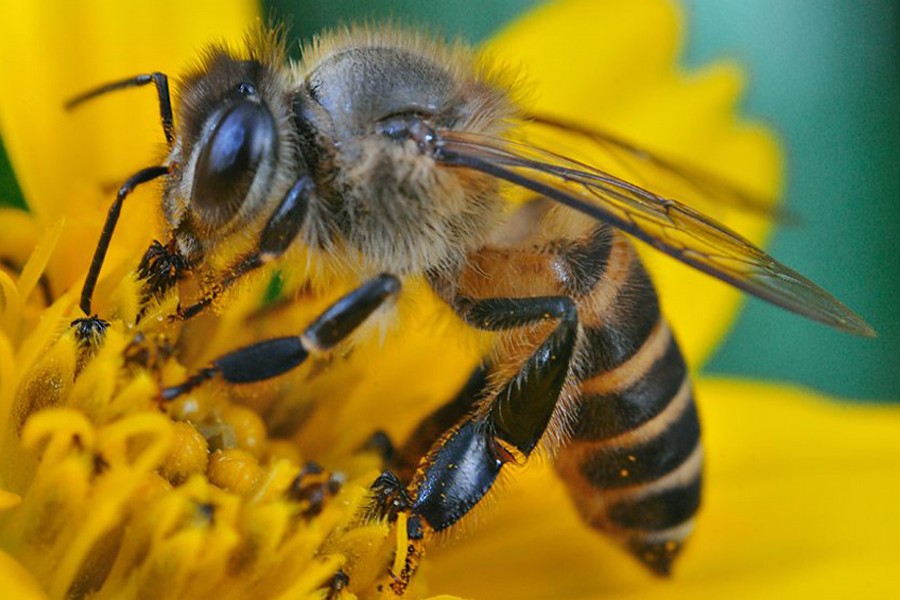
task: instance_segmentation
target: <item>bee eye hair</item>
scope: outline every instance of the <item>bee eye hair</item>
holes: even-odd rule
[[[248,196],[260,163],[274,148],[277,134],[273,117],[262,103],[246,99],[242,99],[229,104],[215,120],[210,135],[203,145],[197,160],[193,182],[192,203],[203,220],[211,226],[222,225],[236,214]]]

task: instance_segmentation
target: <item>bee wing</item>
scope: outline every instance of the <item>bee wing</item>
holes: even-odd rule
[[[694,208],[712,210],[724,208],[735,208],[744,212],[776,220],[781,223],[795,224],[798,220],[796,216],[776,206],[773,199],[740,187],[713,174],[682,162],[678,162],[634,145],[609,132],[544,115],[530,115],[525,119],[529,126],[529,142],[544,146],[541,134],[565,141],[579,139],[586,140],[591,148],[600,152],[591,152],[591,165],[630,182],[646,187],[651,187],[657,194],[677,196],[689,194],[683,199]]]
[[[864,320],[817,285],[775,260],[750,242],[721,224],[686,205],[619,178],[594,167],[534,146],[478,134],[445,131],[440,133],[435,158],[444,165],[473,169],[537,193],[613,226],[687,264],[760,298],[799,314],[853,334],[871,336],[875,332]]]

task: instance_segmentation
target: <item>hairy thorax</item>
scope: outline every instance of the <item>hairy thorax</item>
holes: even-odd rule
[[[362,257],[366,268],[404,274],[451,268],[460,263],[468,252],[480,246],[499,220],[503,207],[496,180],[478,173],[438,165],[427,142],[398,135],[398,129],[410,128],[431,131],[456,131],[501,134],[512,109],[506,91],[472,68],[457,63],[474,59],[436,48],[427,53],[412,50],[421,41],[393,36],[389,39],[366,39],[367,45],[338,44],[322,47],[306,62],[310,65],[296,100],[297,111],[310,126],[306,136],[311,150],[303,153],[313,158],[310,165],[316,179],[318,196],[323,208],[311,214],[306,243],[335,255],[351,252]]]

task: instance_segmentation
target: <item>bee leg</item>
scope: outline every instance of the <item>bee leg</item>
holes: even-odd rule
[[[488,367],[483,364],[475,368],[465,384],[455,397],[424,418],[418,425],[402,446],[396,450],[392,458],[398,477],[405,482],[410,480],[420,460],[443,434],[449,430],[465,416],[473,410],[479,400],[484,398],[488,382]]]
[[[104,94],[123,89],[142,86],[152,83],[156,86],[162,127],[167,142],[170,147],[174,141],[174,127],[172,105],[170,98],[167,75],[158,72],[134,76],[130,78],[109,83],[87,91],[72,98],[65,103],[66,110],[71,110],[83,103]]]
[[[423,418],[401,447],[396,447],[386,432],[379,430],[375,431],[363,446],[365,450],[377,452],[381,457],[385,469],[389,469],[401,480],[408,483],[411,479],[420,460],[441,436],[473,409],[479,399],[483,399],[487,383],[487,366],[479,365],[473,372],[463,388],[451,400]]]
[[[109,210],[84,283],[82,289],[80,301],[80,308],[87,317],[91,314],[92,296],[116,225],[125,199],[137,186],[168,174],[171,169],[167,166],[154,166],[140,170],[129,178],[119,189],[115,199]]]
[[[421,461],[408,490],[393,473],[384,472],[373,485],[374,497],[368,515],[396,522],[398,539],[397,550],[388,585],[399,595],[403,593],[424,551],[423,539],[429,534],[447,529],[470,511],[491,488],[503,467],[510,462],[521,462],[528,458],[546,431],[566,381],[577,338],[578,315],[575,303],[567,297],[503,298],[480,300],[460,299],[462,316],[471,324],[482,329],[504,330],[554,319],[560,322],[524,363],[519,372],[495,394],[485,409],[472,412],[443,435]],[[481,394],[479,390],[470,403]]]
[[[79,318],[69,322],[77,341],[78,353],[76,367],[76,372],[80,372],[90,359],[94,356],[101,345],[108,327],[111,324],[95,315],[94,316]]]
[[[181,384],[163,389],[161,395],[163,400],[172,400],[218,375],[227,382],[236,384],[258,382],[278,376],[302,364],[309,355],[327,351],[346,338],[374,312],[400,291],[400,282],[394,275],[382,274],[370,280],[344,296],[324,311],[301,335],[270,339],[235,350],[220,357]]]
[[[162,166],[143,169],[134,175],[119,189],[116,199],[110,208],[82,290],[80,306],[85,315],[90,315],[92,295],[125,197],[138,185],[169,173],[171,168]],[[127,79],[111,82],[89,90],[70,99],[65,104],[66,110],[72,110],[84,103],[105,94],[124,89],[144,86],[152,83],[156,88],[162,129],[169,148],[174,144],[174,120],[167,75],[159,72],[141,74]],[[145,285],[143,305],[152,297],[159,297],[172,286],[157,286],[152,283]],[[159,254],[152,245],[142,262],[157,258]],[[166,269],[156,268],[153,273],[164,273]],[[149,279],[142,272],[140,278]],[[138,316],[138,321],[143,313],[143,309]],[[146,267],[153,270],[153,264]],[[156,246],[162,246],[156,242]]]
[[[142,283],[141,287],[140,308],[134,323],[140,322],[152,303],[160,300],[180,281],[191,268],[191,263],[178,249],[174,239],[164,245],[157,240],[153,241],[142,258],[138,266],[138,278]]]
[[[527,298],[502,298],[465,301],[464,318],[475,327],[494,330],[508,329],[551,319],[559,319],[558,325],[525,362],[518,373],[498,391],[485,411],[476,412],[439,440],[422,462],[412,482],[414,501],[412,510],[423,517],[432,529],[439,531],[451,526],[474,507],[487,492],[505,464],[527,459],[547,429],[567,377],[577,338],[578,316],[575,303],[566,296]]]
[[[412,511],[412,499],[406,487],[391,471],[385,471],[371,485],[372,499],[364,515],[366,519],[383,519],[393,524],[396,537],[395,549],[392,563],[376,585],[376,589],[380,594],[388,587],[397,597],[403,597],[410,582],[424,554],[425,527],[422,522],[422,517]]]
[[[261,233],[257,249],[241,259],[229,270],[229,274],[209,291],[201,300],[179,311],[179,316],[183,319],[188,319],[200,313],[242,276],[268,263],[282,255],[288,248],[296,237],[305,221],[310,197],[315,193],[315,185],[310,175],[304,175],[297,180],[282,200],[265,225]]]

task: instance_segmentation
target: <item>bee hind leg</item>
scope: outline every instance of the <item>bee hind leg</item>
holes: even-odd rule
[[[443,435],[470,413],[480,400],[484,399],[488,383],[488,366],[480,363],[472,372],[468,380],[452,399],[424,417],[401,445],[395,446],[383,431],[376,432],[367,444],[367,448],[379,451],[384,460],[385,468],[391,470],[401,481],[409,483],[420,461]]]
[[[471,410],[439,438],[420,462],[408,490],[393,473],[384,472],[373,485],[373,501],[368,516],[398,521],[398,528],[403,527],[408,544],[397,550],[405,553],[404,565],[417,564],[423,549],[421,541],[428,533],[444,531],[465,516],[487,494],[505,465],[528,459],[547,429],[565,383],[575,349],[578,325],[577,309],[573,301],[565,296],[528,298],[461,299],[462,315],[471,325],[482,329],[505,330],[537,323],[549,319],[559,320],[557,326],[524,363],[518,373],[489,398],[483,409]],[[405,567],[401,573],[391,573],[393,590],[404,589],[413,571]],[[473,406],[484,388],[476,385],[474,393],[470,391],[468,403]],[[424,431],[432,426],[427,418],[419,428]],[[411,443],[419,443],[414,434]]]
[[[578,319],[575,303],[566,296],[462,300],[464,319],[475,327],[492,330],[507,330],[551,319],[558,320],[556,327],[523,364],[520,370],[490,399],[486,409],[477,411],[463,420],[440,439],[421,463],[411,486],[414,491],[413,509],[437,532],[449,527],[474,507],[487,492],[505,464],[527,459],[546,431],[567,377],[576,342]]]

